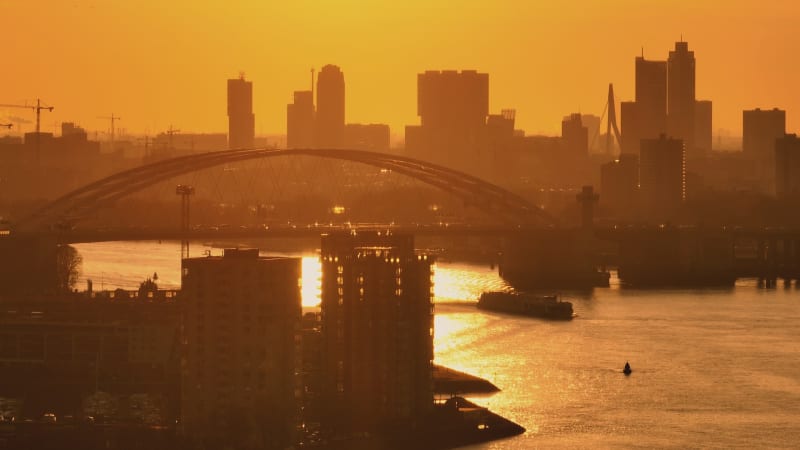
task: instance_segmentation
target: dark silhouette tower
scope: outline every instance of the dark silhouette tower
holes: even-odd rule
[[[320,71],[317,82],[317,106],[315,126],[315,147],[320,148],[342,148],[344,140],[345,116],[345,86],[343,74],[338,66],[332,65],[326,65]]]
[[[606,148],[605,146],[606,153],[610,155],[612,150],[612,146],[611,141],[612,137],[611,133],[613,129],[614,136],[621,151],[622,149],[622,141],[617,123],[616,114],[615,100],[613,88],[613,84],[609,83],[607,106],[607,118],[606,141]]]
[[[296,91],[294,94],[294,103],[287,105],[287,148],[313,148],[314,116],[313,91]]]
[[[694,140],[695,136],[695,63],[694,52],[688,50],[688,42],[676,42],[674,50],[669,52],[667,64],[668,68],[667,89],[667,111],[668,133],[675,138],[682,139],[688,152],[694,152],[695,148]]]
[[[667,61],[649,61],[642,56],[635,59],[636,84],[635,102],[625,102],[621,104],[623,147],[623,153],[638,154],[641,140],[656,138],[667,131]]]
[[[229,148],[233,149],[242,148],[252,148],[254,145],[254,116],[252,108],[252,82],[245,80],[243,74],[237,79],[229,79],[227,86],[227,97],[229,125],[229,132],[228,136]]]
[[[415,253],[413,236],[376,231],[323,235],[321,249],[322,273],[321,306],[322,310],[324,392],[328,423],[339,431],[372,431],[390,426],[392,430],[409,429],[425,417],[433,403],[431,374],[433,354],[433,315],[431,270],[432,258]]]

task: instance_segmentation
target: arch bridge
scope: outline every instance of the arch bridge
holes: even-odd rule
[[[557,224],[555,218],[523,198],[498,186],[468,174],[439,165],[415,159],[383,153],[348,149],[261,149],[227,150],[196,154],[168,159],[126,170],[86,185],[54,200],[18,222],[15,229],[22,232],[44,232],[52,230],[61,224],[72,224],[91,214],[96,209],[111,205],[120,198],[176,176],[230,163],[266,158],[304,156],[354,162],[389,170],[405,175],[452,194],[466,203],[509,225],[544,226]]]

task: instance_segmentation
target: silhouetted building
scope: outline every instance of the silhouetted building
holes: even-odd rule
[[[565,151],[571,156],[584,157],[588,156],[588,129],[582,123],[581,115],[578,113],[570,115],[568,119],[563,120],[561,125],[562,129],[562,138],[565,147]]]
[[[630,218],[634,216],[638,208],[639,178],[639,159],[637,155],[622,153],[618,159],[601,165],[601,182],[600,191],[602,208],[609,210],[615,218]]]
[[[253,91],[252,82],[246,81],[243,75],[238,79],[229,79],[227,83],[227,107],[229,122],[229,130],[228,134],[229,144],[229,148],[233,149],[242,148],[252,148],[254,145],[255,127],[253,110],[252,105]]]
[[[344,146],[349,149],[353,149],[369,151],[386,152],[389,150],[390,142],[390,130],[388,125],[384,124],[346,124],[344,134]]]
[[[684,145],[688,152],[693,153],[695,149],[694,141],[695,135],[695,62],[694,51],[689,51],[687,42],[676,42],[674,50],[669,52],[667,64],[667,105],[668,125],[667,129],[670,136],[683,140]]]
[[[605,153],[605,141],[598,139],[600,135],[601,117],[590,114],[581,114],[581,122],[583,126],[587,128],[588,134],[588,146],[590,152],[594,152]],[[563,119],[566,120],[568,116]]]
[[[712,101],[695,101],[694,114],[695,118],[694,125],[694,145],[696,152],[696,156],[708,155],[712,150],[712,132],[713,128],[712,117]]]
[[[786,111],[775,108],[771,110],[744,110],[743,115],[743,155],[754,163],[753,170],[760,183],[760,191],[765,192],[771,192],[774,185],[775,149],[776,140],[783,137],[786,131]]]
[[[315,116],[312,91],[294,91],[294,102],[287,105],[287,148],[313,148],[314,144],[314,128]]]
[[[322,328],[324,344],[325,404],[329,409],[327,416],[331,426],[341,433],[367,431],[389,426],[396,430],[416,425],[432,407],[433,312],[431,257],[415,254],[413,236],[363,231],[323,235],[321,248],[322,270]]]
[[[667,63],[663,61],[652,61],[646,60],[642,57],[636,57],[636,96],[637,112],[639,119],[640,134],[643,139],[657,138],[661,134],[666,132],[667,96]]]
[[[488,74],[467,70],[461,72],[453,71],[428,71],[418,75],[417,109],[421,122],[421,126],[410,126],[406,128],[406,149],[410,156],[437,163],[453,168],[475,173],[485,168],[489,158],[486,147],[486,123],[488,112]]]
[[[298,413],[295,372],[298,349],[296,344],[301,316],[301,301],[299,285],[301,267],[299,258],[259,257],[257,249],[225,249],[224,255],[184,259],[182,263],[183,328],[184,358],[182,380],[182,424],[188,436],[214,440],[219,438],[235,447],[237,441],[258,442],[260,448],[286,448],[290,444]]]
[[[317,108],[314,132],[315,136],[315,144],[317,148],[342,148],[344,140],[345,116],[345,86],[344,77],[339,67],[332,65],[326,65],[321,69],[317,81]]]
[[[683,142],[678,139],[668,138],[664,135],[656,139],[643,139],[641,145],[639,171],[639,182],[641,202],[646,218],[652,220],[665,220],[673,217],[675,213],[685,198],[685,154]]]
[[[775,164],[776,194],[779,198],[793,197],[794,198],[800,197],[800,141],[796,134],[788,134],[776,141],[775,150]]]
[[[634,155],[638,155],[641,143],[642,136],[642,132],[640,124],[640,117],[638,111],[638,104],[635,102],[620,102],[621,131],[622,137],[622,146],[621,153]]]

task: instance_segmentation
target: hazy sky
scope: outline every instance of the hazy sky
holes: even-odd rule
[[[90,130],[107,130],[107,121],[96,118],[113,112],[123,118],[119,126],[134,132],[158,133],[171,125],[184,131],[226,131],[225,81],[243,71],[253,82],[257,133],[285,133],[285,108],[294,91],[310,87],[310,68],[332,63],[343,67],[347,93],[347,122],[389,122],[393,134],[402,134],[404,125],[416,123],[416,74],[427,69],[475,69],[490,73],[490,110],[517,109],[517,127],[532,133],[559,134],[561,117],[571,112],[602,113],[608,83],[613,81],[619,101],[633,99],[634,59],[643,49],[647,58],[663,59],[682,34],[697,57],[697,98],[714,100],[714,135],[721,127],[738,136],[741,132],[741,109],[776,106],[787,109],[788,131],[800,131],[800,2],[793,0],[607,0],[542,1],[538,0],[392,0],[224,0],[0,0],[0,33],[3,62],[0,67],[0,103],[34,102],[37,96],[56,107],[54,114],[43,113],[43,128],[51,130],[55,122],[74,120]],[[12,114],[33,119],[31,111],[0,109],[0,122]]]

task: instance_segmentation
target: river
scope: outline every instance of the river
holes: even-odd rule
[[[482,291],[506,286],[493,269],[479,265],[439,262],[435,268],[435,362],[489,379],[502,389],[496,395],[469,398],[526,427],[526,434],[468,448],[475,449],[519,449],[565,447],[615,447],[796,448],[800,438],[800,291],[796,287],[759,288],[754,280],[742,280],[732,289],[676,290],[640,290],[624,288],[612,277],[612,285],[586,294],[563,292],[562,297],[572,302],[578,317],[570,322],[551,322],[478,311],[473,304]],[[95,288],[137,288],[140,281],[156,272],[161,288],[180,287],[180,244],[172,242],[110,242],[76,245],[83,258],[84,278],[92,278]],[[303,255],[303,304],[311,307],[319,302],[319,265],[314,255]],[[207,250],[217,254],[221,251],[198,245],[191,248],[195,255]],[[628,378],[620,373],[627,360],[635,372]]]

